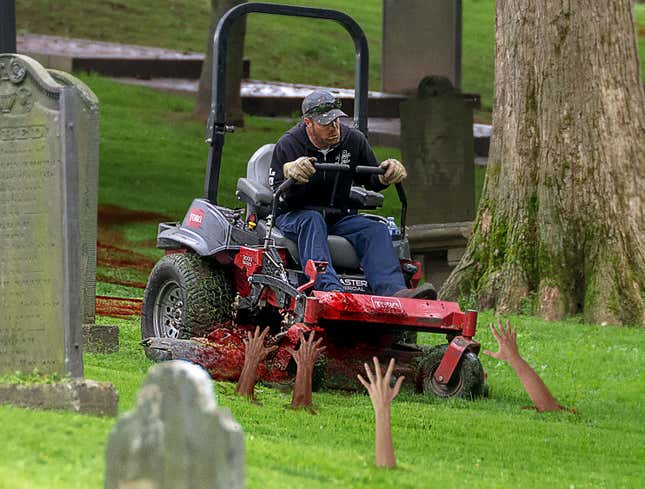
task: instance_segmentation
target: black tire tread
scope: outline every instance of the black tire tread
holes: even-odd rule
[[[205,336],[211,332],[214,325],[231,319],[232,313],[233,293],[225,272],[214,263],[191,252],[170,254],[161,258],[152,270],[144,294],[144,300],[142,310],[142,338],[154,336],[153,319],[154,302],[165,281],[171,279],[177,282],[182,292],[184,301],[183,316],[183,327],[180,334],[180,338],[186,339]]]
[[[417,377],[417,386],[418,390],[424,393],[444,398],[451,397],[458,397],[472,399],[481,396],[484,388],[484,371],[478,356],[474,353],[470,351],[466,351],[463,355],[446,390],[439,390],[431,381],[433,375],[440,363],[449,345],[445,344],[433,348],[425,352],[420,362]]]

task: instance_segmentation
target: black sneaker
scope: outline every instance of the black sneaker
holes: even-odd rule
[[[416,288],[412,289],[402,289],[395,293],[393,297],[420,299],[433,300],[437,300],[437,293],[435,289],[432,284],[426,282],[422,285]]]

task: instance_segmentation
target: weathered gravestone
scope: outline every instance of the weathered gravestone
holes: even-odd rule
[[[0,54],[0,311],[0,375],[15,372],[65,375],[80,378],[83,374],[81,325],[89,302],[93,312],[95,297],[95,255],[83,256],[96,244],[96,185],[97,157],[92,160],[98,144],[98,103],[92,92],[79,81],[68,75],[60,73],[50,74],[34,60],[20,55]],[[109,397],[111,404],[103,412],[116,413],[115,395]],[[85,228],[93,219],[94,227],[89,233]]]
[[[119,341],[118,326],[96,325],[96,286],[98,185],[99,159],[99,109],[98,100],[92,91],[81,81],[65,72],[54,70],[47,70],[54,80],[64,86],[77,88],[79,96],[79,109],[76,115],[75,134],[79,181],[80,230],[81,276],[81,306],[83,351],[90,352],[108,353],[118,351]]]
[[[461,71],[461,0],[383,0],[382,39],[382,91],[387,92],[405,94],[413,94],[422,78],[429,74],[444,76],[450,79],[455,86],[460,87]]]
[[[233,418],[228,409],[218,408],[211,377],[201,367],[184,361],[175,360],[152,366],[138,395],[135,409],[121,417],[110,435],[106,451],[106,466],[105,489],[111,489],[236,489],[244,487],[244,448],[243,431]]]
[[[463,253],[475,211],[474,190],[473,109],[455,89],[447,78],[432,76],[423,79],[419,84],[418,93],[401,104],[401,145],[402,157],[408,171],[408,177],[405,184],[409,200],[408,221],[410,227],[408,236],[412,253],[425,261],[425,269],[440,272],[440,276],[425,277],[438,286]]]

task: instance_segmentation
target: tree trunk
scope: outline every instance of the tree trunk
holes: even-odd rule
[[[585,321],[603,324],[645,324],[644,304],[645,290],[645,100],[641,84],[631,0],[497,0],[496,32],[495,91],[491,153],[479,210],[466,253],[440,292],[444,298],[474,297],[479,306],[506,313],[530,310],[548,319],[557,319],[583,310]]]
[[[246,16],[238,19],[232,27],[228,39],[228,44],[226,74],[226,95],[225,99],[226,113],[226,123],[238,126],[243,126],[243,116],[241,105],[240,89],[243,67],[244,42],[246,27]],[[247,1],[245,0],[211,0],[211,14],[207,50],[202,68],[194,112],[195,116],[203,119],[207,118],[211,108],[213,45],[213,36],[220,18],[230,9]]]

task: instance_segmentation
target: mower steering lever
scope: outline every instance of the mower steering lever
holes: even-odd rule
[[[395,186],[399,199],[401,203],[401,216],[400,221],[402,232],[402,237],[405,238],[406,232],[407,199],[405,192],[401,183],[397,183]],[[367,166],[361,166],[359,165],[354,168],[355,173],[360,174],[375,174],[380,175],[385,173],[386,169],[381,167]]]
[[[273,218],[276,214],[277,206],[280,196],[283,194],[296,182],[294,178],[289,177],[277,187],[273,195],[272,209],[268,221],[268,227],[265,239],[265,248],[268,247],[272,230],[274,225]],[[346,164],[332,163],[319,163],[315,160],[313,163],[314,168],[318,171],[325,171],[346,172],[351,171],[351,166]],[[335,185],[333,193],[335,195]]]
[[[369,166],[365,166],[359,165],[354,168],[354,172],[358,174],[375,174],[379,175],[385,173],[385,168],[379,167]]]
[[[385,173],[386,169],[378,166],[358,165],[352,169],[350,165],[335,163],[320,163],[316,161],[312,164],[317,171],[353,172],[357,174],[372,174],[381,175]],[[397,183],[395,186],[401,205],[401,220],[400,220],[403,238],[405,238],[406,231],[407,199],[405,192],[401,183]],[[275,191],[273,197],[273,202],[271,216],[275,215],[277,209],[277,205],[280,196],[286,192],[296,181],[290,177],[285,180]],[[266,241],[270,238],[273,223],[271,218],[267,234]],[[333,203],[333,195],[332,197],[332,205]],[[335,188],[333,193],[335,195]]]
[[[351,166],[346,164],[330,163],[322,163],[314,162],[313,164],[314,168],[318,171],[327,171],[346,172],[351,171]],[[289,177],[275,190],[274,195],[274,200],[289,189],[296,181],[291,177]]]
[[[351,171],[350,165],[337,163],[322,163],[314,162],[313,164],[314,168],[318,171],[330,171],[343,172],[347,172]]]
[[[276,201],[278,197],[289,189],[296,181],[294,178],[290,177],[283,182],[279,186],[275,191],[273,197],[274,202]]]
[[[314,162],[313,164],[314,168],[318,171],[352,172],[359,174],[385,174],[385,168],[380,167],[376,166],[359,165],[353,168],[348,164],[330,163],[324,163]]]

